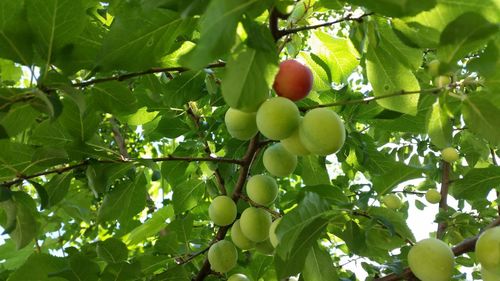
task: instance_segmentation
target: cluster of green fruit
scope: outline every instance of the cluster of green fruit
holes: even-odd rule
[[[444,242],[438,239],[432,238],[427,238],[416,243],[410,250],[407,257],[409,266],[415,276],[424,281],[446,281],[451,280],[454,268],[454,254],[451,248]],[[500,281],[500,228],[498,226],[487,230],[481,234],[476,243],[475,248],[476,257],[482,267],[482,276],[484,281]]]
[[[315,154],[325,156],[337,152],[345,142],[345,130],[343,122],[334,111],[324,108],[317,108],[310,110],[302,117],[298,108],[294,102],[307,96],[312,86],[312,74],[307,67],[294,60],[288,60],[280,64],[280,68],[274,82],[273,87],[278,96],[269,99],[262,103],[256,112],[246,112],[231,108],[226,112],[225,123],[228,131],[232,137],[242,140],[249,140],[259,132],[270,140],[280,141],[278,145],[273,147],[274,152],[267,153],[288,157],[275,161],[267,161],[266,169],[271,166],[270,162],[288,163],[289,159],[291,164],[296,163],[296,156]],[[278,172],[269,171],[272,175],[285,176],[290,173]],[[266,158],[274,158],[269,156]]]
[[[258,251],[264,254],[269,255],[273,253],[278,241],[275,231],[280,219],[272,220],[270,213],[262,208],[250,207],[246,208],[241,214],[240,218],[236,220],[237,214],[237,208],[235,203],[229,196],[217,196],[211,203],[209,207],[209,217],[216,225],[225,226],[232,224],[230,232],[231,237],[231,241],[223,240],[216,243],[211,246],[208,253],[208,257],[212,270],[223,273],[227,272],[236,266],[238,256],[236,246],[242,250],[249,250],[254,248]],[[278,193],[278,186],[274,178],[267,175],[255,175],[248,180],[246,188],[248,196],[254,203],[264,206],[268,206],[274,202]]]
[[[391,209],[398,209],[402,207],[403,203],[400,197],[395,194],[387,194],[382,198],[382,202],[383,202],[385,206]],[[441,156],[442,160],[446,162],[451,164],[459,159],[459,153],[455,148],[451,147],[447,147],[441,151]],[[438,204],[441,200],[441,194],[434,188],[432,188],[427,190],[425,194],[425,198],[428,202],[432,204]]]

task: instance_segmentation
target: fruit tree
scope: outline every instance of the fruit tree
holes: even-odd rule
[[[303,281],[370,280],[499,280],[500,250],[500,156],[500,5],[498,0],[421,0],[417,1],[363,0],[1,0],[0,13],[0,280],[17,281],[200,280]]]

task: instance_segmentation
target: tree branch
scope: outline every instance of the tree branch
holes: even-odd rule
[[[362,99],[346,100],[331,103],[314,105],[312,106],[300,107],[299,109],[303,112],[311,109],[318,108],[338,106],[344,105],[368,103],[372,101],[399,96],[411,95],[416,94],[436,94],[445,89],[449,87],[447,86],[443,87],[423,89],[414,91],[407,91],[403,90],[393,93],[384,95],[367,97]]]
[[[445,212],[448,208],[447,201],[449,186],[449,182],[450,164],[443,160],[441,161],[442,167],[442,178],[440,194],[441,194],[441,200],[439,203],[439,208],[440,212]],[[446,220],[444,220],[440,222],[439,221],[436,236],[438,239],[442,239],[445,233],[447,227],[447,223]]]
[[[493,221],[486,227],[477,235],[473,237],[465,239],[460,243],[454,246],[452,250],[455,256],[459,256],[465,253],[474,251],[476,242],[482,232],[487,229],[500,225],[500,217],[499,217]],[[384,277],[374,279],[374,281],[391,281],[406,280],[410,280],[415,277],[410,268],[405,268],[403,272],[399,275],[393,273]]]
[[[101,83],[112,81],[122,81],[130,79],[136,77],[144,75],[157,73],[168,72],[184,72],[190,69],[183,67],[174,67],[160,68],[157,67],[149,69],[143,71],[137,72],[128,73],[114,76],[101,78],[97,78],[85,81],[71,84],[75,87],[85,87],[96,84]],[[205,68],[217,68],[224,67],[227,63],[220,61],[215,63],[210,64]]]
[[[76,164],[71,165],[63,167],[53,169],[29,175],[18,175],[16,179],[0,183],[0,187],[9,187],[20,183],[25,180],[35,178],[52,174],[60,174],[66,172],[95,163],[105,164],[116,163],[135,163],[140,164],[141,161],[150,161],[159,162],[174,161],[197,162],[208,162],[231,163],[240,165],[244,164],[243,160],[237,159],[226,158],[204,157],[189,157],[175,156],[169,155],[169,156],[154,158],[137,158],[125,160],[124,159],[110,160],[103,159],[103,160],[88,159]]]
[[[232,196],[233,202],[237,203],[241,195],[241,193],[247,179],[250,168],[252,164],[253,160],[260,150],[259,141],[259,135],[256,135],[250,142],[246,152],[242,159],[243,163],[240,169],[238,179]],[[202,281],[207,276],[211,273],[210,264],[207,257],[204,262],[197,275],[191,280],[196,281]],[[219,241],[224,239],[230,226],[223,226],[225,227],[220,227],[218,231],[214,240]]]
[[[278,39],[284,36],[291,34],[297,33],[303,31],[315,29],[319,28],[336,24],[341,22],[350,21],[356,21],[360,22],[363,18],[374,14],[372,13],[367,13],[357,17],[353,18],[351,13],[349,14],[343,18],[332,21],[319,24],[294,28],[282,30],[276,30],[276,36],[273,34],[274,37]],[[271,31],[273,31],[272,25],[271,27]]]

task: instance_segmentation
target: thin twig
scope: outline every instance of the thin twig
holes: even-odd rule
[[[86,81],[71,84],[76,87],[85,87],[96,84],[101,83],[112,81],[122,81],[136,77],[144,75],[157,73],[168,72],[184,72],[190,69],[183,67],[172,67],[160,68],[156,67],[142,71],[137,72],[133,72],[114,76],[101,78],[97,78]],[[227,63],[220,61],[215,63],[210,64],[205,68],[217,68],[224,67]]]
[[[372,101],[399,96],[411,95],[416,94],[436,94],[447,88],[448,86],[443,87],[423,89],[412,91],[407,91],[403,90],[393,93],[384,95],[367,97],[362,99],[346,100],[331,103],[314,105],[312,106],[301,107],[299,108],[301,111],[305,111],[316,108],[329,107],[354,104],[359,104],[368,103]]]
[[[439,203],[439,208],[440,212],[446,212],[448,208],[447,200],[449,187],[449,182],[450,164],[443,160],[441,161],[442,165],[442,178],[440,194],[441,194],[441,199]],[[445,233],[447,226],[447,222],[448,221],[444,220],[440,222],[439,221],[436,236],[438,239],[442,239]]]
[[[352,14],[349,14],[343,18],[332,21],[319,24],[294,28],[282,30],[275,31],[276,35],[278,39],[282,37],[290,34],[297,33],[303,31],[321,28],[321,27],[330,26],[341,22],[350,21],[362,21],[363,18],[374,14],[372,13],[367,13],[357,17],[352,17]]]
[[[18,175],[16,179],[6,182],[0,183],[0,187],[9,187],[20,183],[26,180],[52,174],[59,174],[95,163],[105,164],[118,163],[132,163],[141,164],[141,161],[148,161],[159,162],[174,161],[197,162],[209,162],[230,163],[242,165],[244,160],[227,158],[205,157],[189,157],[175,156],[169,155],[169,156],[154,158],[137,158],[125,160],[124,159],[108,160],[105,159],[101,160],[85,160],[79,163],[49,170],[29,175]]]

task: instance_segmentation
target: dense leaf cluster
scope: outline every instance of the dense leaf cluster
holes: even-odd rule
[[[397,281],[400,273],[408,274],[406,256],[415,239],[407,220],[410,205],[423,209],[428,206],[422,200],[426,190],[440,185],[442,198],[436,220],[439,224],[438,237],[456,248],[455,255],[470,251],[473,245],[458,243],[475,235],[499,215],[500,169],[497,154],[500,143],[500,48],[498,0],[423,0],[419,1],[319,0],[286,1],[278,0],[108,0],[1,0],[0,5],[0,225],[5,234],[0,237],[0,280],[224,280],[228,277],[212,273],[204,255],[212,243],[225,238],[229,227],[215,227],[210,221],[207,210],[212,198],[225,193],[237,202],[239,214],[250,204],[244,188],[247,176],[264,173],[261,150],[272,142],[259,135],[248,142],[231,138],[224,125],[224,115],[229,107],[255,109],[272,94],[271,87],[281,59],[298,58],[310,67],[314,77],[313,92],[297,104],[302,111],[323,106],[335,110],[344,121],[347,133],[346,142],[336,156],[300,156],[298,166],[292,176],[277,179],[280,189],[275,205],[265,210],[283,218],[276,231],[280,241],[272,256],[252,251],[239,251],[238,265],[231,273],[244,273],[252,280],[280,280],[300,273],[301,280],[354,280],[366,275],[375,280],[385,275]],[[455,258],[455,280],[464,280],[466,271],[473,271],[474,279],[481,279],[473,254]],[[406,198],[400,210],[386,209],[378,200],[392,191]],[[451,165],[440,162],[439,151],[452,145],[460,151],[460,160]],[[355,273],[345,266],[346,260],[363,266]],[[437,75],[449,78],[450,84],[437,85]],[[429,66],[436,59],[440,63],[432,72]],[[457,200],[453,206],[448,206],[445,198]]]

